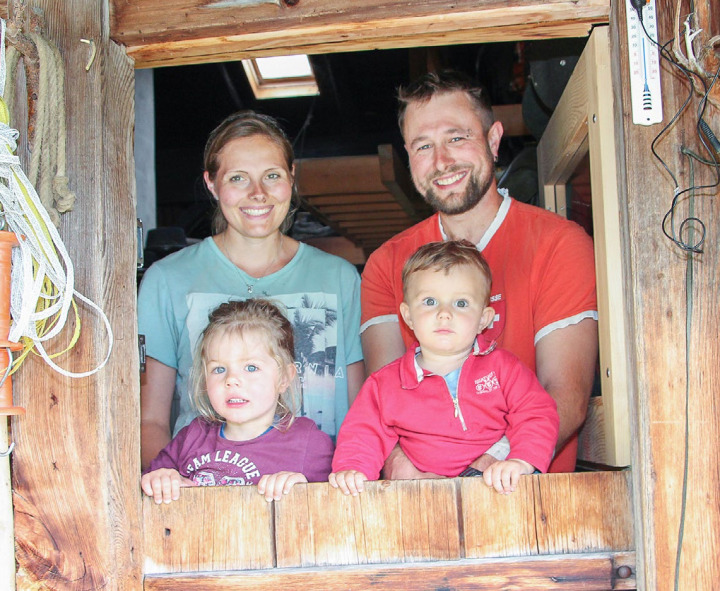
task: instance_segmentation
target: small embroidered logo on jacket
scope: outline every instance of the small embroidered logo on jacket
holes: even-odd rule
[[[499,382],[496,375],[494,371],[491,371],[490,373],[483,377],[475,380],[476,394],[484,394],[492,392],[492,391],[500,388]]]

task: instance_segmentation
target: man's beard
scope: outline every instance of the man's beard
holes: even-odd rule
[[[456,197],[452,199],[440,199],[431,183],[424,196],[424,199],[434,210],[447,215],[455,215],[462,214],[470,210],[478,204],[489,189],[493,180],[493,174],[491,169],[483,178],[478,175],[472,175],[467,184],[464,194],[460,196],[460,200]]]

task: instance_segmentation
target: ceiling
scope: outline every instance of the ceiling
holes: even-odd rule
[[[252,109],[275,116],[293,141],[297,160],[317,163],[315,170],[325,170],[327,176],[337,171],[344,194],[358,196],[368,191],[352,184],[336,160],[331,165],[317,160],[327,158],[371,157],[381,164],[380,150],[392,156],[394,176],[389,185],[377,174],[380,183],[385,183],[384,199],[394,200],[407,215],[375,216],[372,225],[376,233],[372,239],[358,237],[358,231],[342,225],[333,213],[312,204],[311,194],[303,195],[306,214],[299,217],[296,231],[304,236],[338,234],[347,237],[367,253],[389,236],[427,215],[427,210],[406,175],[406,156],[396,122],[396,88],[432,68],[452,67],[465,72],[488,88],[494,105],[525,104],[522,111],[531,115],[527,126],[537,135],[555,104],[586,39],[563,40],[369,51],[310,56],[320,89],[320,96],[256,101],[239,61],[155,69],[156,155],[158,226],[181,226],[189,237],[202,238],[210,234],[209,213],[213,207],[202,181],[202,153],[207,134],[231,112],[241,109]],[[531,135],[504,139],[500,156],[501,171],[537,139]],[[536,101],[542,108],[528,109],[528,87]],[[341,200],[340,193],[330,192],[324,203]]]

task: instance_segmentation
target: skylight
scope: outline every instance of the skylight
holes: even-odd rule
[[[254,93],[257,99],[262,99],[301,96],[309,96],[318,95],[319,91],[310,62],[307,55],[293,55],[276,57],[258,58],[242,61],[244,69]]]

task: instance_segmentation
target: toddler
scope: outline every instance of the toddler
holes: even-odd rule
[[[303,417],[296,418],[294,344],[292,325],[280,310],[267,299],[252,299],[244,301],[230,301],[219,306],[209,315],[209,323],[199,339],[192,370],[193,400],[199,416],[181,430],[151,463],[141,480],[142,490],[158,503],[178,500],[181,486],[255,485],[268,501],[281,499],[296,482],[325,481],[330,471],[333,446],[330,437],[318,429],[313,420]]]
[[[465,240],[429,243],[423,246],[407,261],[402,272],[403,298],[399,311],[419,342],[403,356],[371,375],[360,391],[339,432],[329,483],[348,495],[363,491],[363,481],[377,479],[384,462],[395,445],[399,445],[418,470],[446,477],[458,476],[505,434],[509,440],[510,454],[506,460],[493,463],[483,474],[484,481],[499,492],[508,493],[515,489],[520,475],[547,470],[557,441],[559,422],[555,402],[542,387],[533,372],[508,351],[496,348],[479,334],[492,323],[495,313],[488,303],[491,284],[490,268],[475,246]]]

